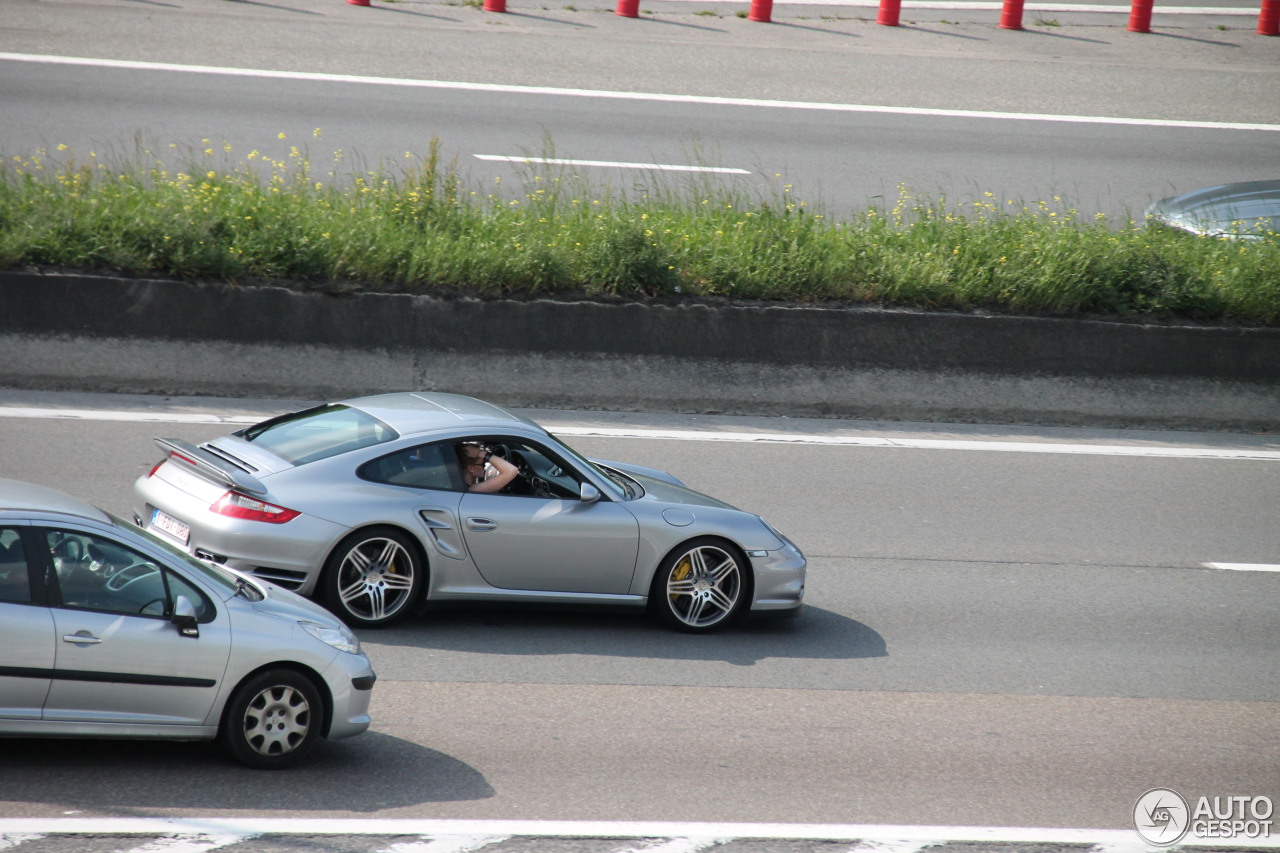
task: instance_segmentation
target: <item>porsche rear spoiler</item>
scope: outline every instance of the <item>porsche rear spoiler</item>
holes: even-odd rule
[[[166,452],[171,460],[175,459],[194,469],[199,474],[205,478],[228,487],[258,495],[267,494],[267,489],[258,479],[229,461],[209,451],[177,438],[162,438],[156,437],[154,442]]]

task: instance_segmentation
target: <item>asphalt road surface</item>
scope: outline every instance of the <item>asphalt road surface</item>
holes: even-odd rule
[[[0,818],[186,817],[718,822],[1130,829],[1134,800],[1152,787],[1169,787],[1187,796],[1280,795],[1280,617],[1280,558],[1280,444],[1274,436],[939,427],[838,422],[534,412],[587,453],[669,468],[700,489],[762,514],[797,540],[812,562],[804,617],[697,638],[674,633],[639,615],[488,610],[446,611],[361,636],[379,673],[370,734],[325,746],[313,762],[286,775],[245,772],[205,746],[23,741],[0,758]],[[0,397],[0,469],[5,475],[65,488],[119,513],[128,511],[130,482],[157,458],[150,439],[159,433],[198,441],[299,402],[193,401],[5,391]],[[669,438],[673,429],[701,431],[694,438]]]
[[[100,849],[81,837],[30,839],[59,819],[149,817],[395,820],[646,821],[648,832],[600,832],[679,852],[683,829],[653,821],[902,826],[1066,827],[1130,833],[1134,800],[1157,785],[1195,796],[1280,795],[1279,572],[1256,569],[1280,564],[1280,478],[1275,437],[950,428],[546,413],[545,422],[567,427],[705,428],[717,441],[579,434],[571,441],[586,452],[672,469],[692,485],[764,515],[803,546],[812,564],[805,616],[697,639],[671,633],[639,616],[490,610],[448,612],[362,637],[380,673],[370,734],[326,747],[311,764],[287,775],[247,773],[206,746],[16,741],[0,749],[0,842],[27,851]],[[1162,194],[1226,180],[1272,177],[1280,144],[1280,56],[1245,15],[1158,16],[1155,34],[1125,33],[1122,14],[1029,13],[1024,33],[996,29],[990,10],[912,12],[901,29],[877,27],[860,12],[790,12],[769,26],[685,4],[627,21],[595,3],[530,6],[500,17],[450,3],[232,2],[228,0],[7,0],[0,9],[0,155],[61,157],[60,143],[89,160],[151,149],[243,159],[254,148],[280,160],[300,145],[323,171],[336,148],[367,164],[420,152],[435,134],[483,184],[516,175],[510,163],[474,155],[527,156],[551,142],[563,158],[742,168],[751,187],[850,203],[896,196],[898,183],[957,199],[1053,200],[1119,216]],[[289,404],[222,401],[210,405],[4,393],[0,406],[128,411],[124,420],[0,416],[0,474],[59,486],[126,513],[130,481],[156,459],[155,433],[200,440],[230,429],[230,423],[139,423],[140,412],[265,413]],[[410,81],[413,85],[36,61],[31,57],[72,57]],[[409,841],[395,835],[368,842],[259,841],[254,849],[379,849]],[[891,440],[890,444],[726,440],[760,432]],[[950,836],[938,829],[894,848],[883,834],[860,848],[905,851]],[[574,847],[560,838],[515,849],[618,851],[628,844]],[[725,849],[808,851],[794,841]],[[610,167],[605,179],[633,187],[636,172]]]
[[[321,179],[385,165],[395,169],[425,153],[433,136],[474,188],[489,192],[498,180],[515,195],[532,171],[584,181],[583,194],[661,189],[696,192],[701,180],[725,183],[747,198],[800,201],[840,213],[896,204],[902,194],[1018,210],[1024,205],[1127,220],[1155,198],[1226,181],[1273,178],[1280,149],[1280,62],[1273,40],[1253,33],[1254,19],[1236,14],[1174,15],[1153,34],[1128,33],[1121,14],[1029,13],[1025,31],[1000,30],[988,9],[933,9],[942,19],[896,28],[876,26],[859,7],[784,7],[775,25],[742,20],[725,4],[659,3],[640,20],[619,18],[598,2],[487,13],[466,5],[410,0],[362,8],[339,2],[182,0],[166,3],[13,0],[0,21],[1,154],[26,157],[41,149],[47,161],[111,162],[162,159],[176,168],[245,166],[252,152],[286,164],[295,151]],[[574,161],[558,167],[519,165],[529,157]]]

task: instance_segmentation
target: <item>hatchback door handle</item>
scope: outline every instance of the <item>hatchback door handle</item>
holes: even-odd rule
[[[484,531],[490,531],[496,529],[498,525],[497,522],[487,518],[471,517],[466,520],[467,527],[472,530],[477,532]]]
[[[84,631],[76,634],[64,635],[63,641],[78,644],[100,644],[102,640],[92,635],[88,631]]]

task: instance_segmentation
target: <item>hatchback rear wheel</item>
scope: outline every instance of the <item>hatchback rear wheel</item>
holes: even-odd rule
[[[328,608],[350,625],[361,627],[375,627],[388,624],[403,616],[420,593],[425,575],[425,567],[408,535],[391,528],[372,528],[354,533],[342,541],[329,557],[322,575],[322,598]]]

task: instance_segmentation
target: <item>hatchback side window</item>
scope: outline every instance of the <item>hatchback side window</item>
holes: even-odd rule
[[[11,528],[0,528],[0,601],[23,603],[30,603],[32,600],[26,556],[18,530]]]
[[[185,579],[173,572],[166,571],[165,575],[167,580],[171,600],[176,602],[179,597],[184,597],[195,607],[197,623],[208,623],[213,618],[214,610],[212,605],[204,595],[193,585]],[[165,613],[170,616],[172,612],[171,607],[167,607]]]
[[[172,613],[165,571],[151,559],[116,542],[84,533],[58,530],[47,530],[45,536],[63,606],[129,614],[165,617]]]

